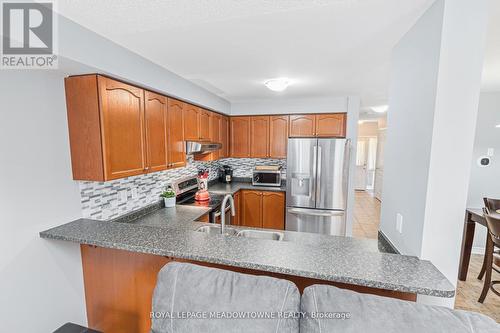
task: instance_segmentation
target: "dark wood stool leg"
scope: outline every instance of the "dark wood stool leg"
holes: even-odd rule
[[[480,273],[479,274],[477,278],[480,280],[483,278],[486,271],[487,261],[488,242],[492,241],[488,233],[486,236],[486,240],[485,253],[483,258],[483,262]]]
[[[493,244],[493,240],[492,242],[491,237],[488,233],[487,238],[488,236],[486,247],[486,251],[485,255],[486,261],[486,274],[485,278],[482,292],[478,301],[478,302],[483,303],[491,285],[492,272],[493,254],[494,247]]]

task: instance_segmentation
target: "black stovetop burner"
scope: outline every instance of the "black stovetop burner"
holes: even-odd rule
[[[196,190],[185,193],[177,198],[177,204],[182,205],[196,206],[203,207],[208,207],[214,210],[220,207],[222,203],[224,196],[219,194],[210,194],[210,200],[206,201],[196,201],[195,196]]]

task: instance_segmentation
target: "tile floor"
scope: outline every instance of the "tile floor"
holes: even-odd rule
[[[458,284],[456,293],[455,308],[458,309],[467,310],[481,313],[489,316],[500,323],[500,297],[490,291],[487,296],[483,304],[477,302],[482,290],[483,285],[483,281],[477,279],[482,264],[483,256],[474,253],[471,257],[467,278],[464,282],[458,280]],[[492,280],[500,280],[500,274],[493,272]]]
[[[356,191],[355,193],[353,237],[358,238],[366,238],[377,239],[380,220],[380,201],[377,199],[370,193],[366,191]]]

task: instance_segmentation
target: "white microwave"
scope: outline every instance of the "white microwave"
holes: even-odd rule
[[[281,185],[281,170],[257,170],[253,169],[252,185],[259,186],[273,186],[280,187]]]

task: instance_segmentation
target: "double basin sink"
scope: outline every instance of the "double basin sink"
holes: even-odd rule
[[[241,237],[249,238],[264,239],[282,241],[284,237],[284,234],[279,232],[261,230],[245,229],[239,230],[229,227],[225,227],[225,235]],[[209,234],[221,234],[221,227],[217,225],[206,225],[208,226],[203,226],[195,230],[197,231]]]

